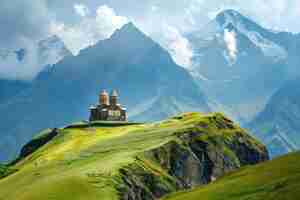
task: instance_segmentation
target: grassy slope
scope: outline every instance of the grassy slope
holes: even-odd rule
[[[59,130],[59,134],[50,142],[14,166],[19,171],[1,180],[0,181],[0,200],[25,200],[70,199],[74,200],[87,199],[91,200],[95,199],[118,199],[118,193],[114,186],[119,183],[117,179],[120,168],[127,166],[132,163],[136,162],[136,158],[139,154],[162,145],[176,139],[175,133],[180,133],[189,128],[194,127],[195,123],[204,125],[206,131],[217,137],[229,137],[235,133],[217,131],[216,123],[211,122],[213,117],[223,119],[220,114],[202,115],[198,113],[190,113],[158,123],[148,124],[109,125],[105,124],[94,124],[90,127],[83,125],[73,126]],[[254,145],[260,145],[255,140],[253,140]],[[237,126],[236,130],[240,130]]]
[[[164,200],[198,200],[201,196],[201,200],[254,200],[296,200],[300,199],[300,153],[294,153],[259,165],[245,168],[239,171],[226,176],[207,186],[193,190],[189,192],[185,192],[173,194],[168,197],[164,198]]]
[[[16,170],[5,165],[1,165],[0,163],[0,179],[8,176],[14,173],[15,171],[16,173]]]

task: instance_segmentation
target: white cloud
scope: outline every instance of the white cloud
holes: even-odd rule
[[[38,66],[37,63],[38,63],[35,43],[42,38],[47,36],[48,32],[48,27],[50,19],[47,5],[44,0],[32,1],[21,1],[1,0],[0,13],[0,22],[1,26],[0,37],[0,53],[5,56],[0,57],[0,78],[7,79],[31,79],[44,66]],[[22,47],[28,51],[25,59],[23,62],[18,62],[16,58],[15,50],[21,49]]]
[[[118,16],[113,9],[105,5],[98,7],[98,8],[96,12],[97,13],[96,18],[96,25],[98,32],[102,34],[105,37],[109,37],[116,29],[120,28],[125,24],[129,22],[127,18],[123,16]]]
[[[225,28],[224,37],[224,41],[225,41],[228,52],[229,57],[231,62],[235,62],[237,58],[238,49],[237,46],[236,33],[234,31],[230,31],[226,29]]]
[[[30,80],[35,77],[38,72],[41,71],[44,66],[39,65],[38,60],[38,53],[37,46],[30,40],[24,38],[23,37],[22,42],[26,48],[24,57],[22,61],[17,60],[16,52],[14,50],[2,49],[0,50],[0,54],[2,54],[2,57],[0,57],[0,78],[15,80]]]
[[[0,48],[0,79],[19,80],[27,80],[29,81],[35,78],[46,66],[55,64],[61,60],[65,55],[61,53],[64,48],[64,44],[58,40],[52,40],[55,39],[51,37],[41,41],[32,42],[32,40],[25,38],[22,39],[23,48],[14,50],[5,48]],[[22,56],[20,56],[20,52],[23,52]],[[46,47],[48,48],[41,48]]]
[[[162,26],[161,35],[157,37],[158,40],[162,45],[164,47],[170,52],[174,60],[177,64],[182,66],[188,68],[191,66],[191,60],[193,56],[193,53],[190,45],[188,40],[179,32],[179,30],[172,26],[166,24]]]
[[[137,22],[139,28],[144,31],[169,51],[176,62],[180,65],[188,68],[191,64],[191,60],[193,53],[189,43],[184,35],[189,32],[200,28],[205,25],[224,9],[235,9],[252,18],[267,27],[277,27],[283,31],[288,27],[294,31],[300,26],[289,26],[289,23],[295,23],[295,18],[300,16],[300,4],[298,1],[274,0],[267,0],[263,1],[259,0],[248,1],[236,0],[225,0],[221,2],[218,0],[212,0],[208,2],[204,0],[196,0],[184,1],[174,0],[172,5],[166,2],[145,0],[147,1],[139,3],[132,8],[141,8],[142,12],[133,9],[129,10],[125,9],[128,17],[118,15],[113,8],[104,5],[97,8],[95,17],[88,15],[82,10],[90,10],[84,5],[80,4],[76,6],[81,20],[79,23],[70,26],[63,23],[52,23],[51,30],[62,38],[75,55],[79,50],[94,44],[99,40],[109,37],[116,28],[120,28],[123,24],[127,23],[129,18]],[[234,32],[227,32],[224,38],[227,44],[229,55],[234,61],[237,51]],[[123,10],[116,3],[115,5],[118,10]]]
[[[124,24],[128,23],[128,19],[122,16],[118,16],[113,9],[105,5],[104,5],[97,8],[95,17],[82,16],[81,21],[77,24],[71,26],[63,23],[57,22],[52,22],[50,28],[50,32],[57,35],[62,38],[66,45],[75,55],[79,53],[80,50],[92,45],[99,41],[110,37],[113,32],[117,29],[121,28]]]
[[[88,15],[89,13],[89,9],[86,5],[82,4],[74,4],[74,9],[76,13],[82,17],[84,17]]]
[[[135,25],[142,31],[147,35],[151,37],[152,39],[158,43],[165,49],[170,53],[174,61],[179,65],[183,67],[187,68],[191,67],[193,54],[192,48],[189,41],[179,29],[175,26],[169,24],[160,17],[160,13],[158,11],[156,15],[151,18],[147,17],[142,20],[138,21],[134,21]],[[161,18],[160,22],[156,21]]]
[[[157,12],[159,10],[158,6],[154,5],[152,6],[151,7],[151,11],[153,12]]]
[[[106,5],[104,5],[97,8],[95,17],[89,17],[81,15],[82,17],[80,22],[72,26],[65,25],[64,23],[53,22],[50,27],[51,33],[55,34],[62,38],[68,47],[75,55],[79,53],[80,50],[94,44],[98,41],[110,37],[113,32],[117,29],[122,27],[122,26],[130,21],[127,17],[117,15],[115,11],[111,8]],[[189,42],[180,32],[176,27],[167,24],[162,22],[157,24],[155,28],[151,28],[141,25],[142,31],[144,31],[158,42],[166,49],[170,52],[172,56],[176,63],[182,66],[187,67],[191,66],[191,59],[193,55]]]
[[[118,0],[102,0],[103,4],[107,4],[97,8],[99,1],[95,0],[84,1],[80,0],[48,0],[24,1],[12,2],[8,0],[4,0],[1,5],[0,9],[2,14],[0,20],[4,26],[1,32],[2,37],[1,46],[14,49],[25,47],[22,43],[23,37],[28,39],[31,38],[32,42],[47,36],[48,21],[52,20],[50,27],[50,33],[60,36],[73,53],[77,54],[79,50],[94,44],[99,40],[104,39],[110,36],[116,28],[120,28],[123,24],[127,23],[130,19],[138,23],[139,27],[169,51],[177,63],[184,66],[189,66],[191,57],[193,53],[187,40],[183,35],[195,29],[199,29],[206,24],[224,9],[235,9],[248,16],[264,26],[270,28],[275,28],[278,30],[287,30],[295,32],[300,32],[300,12],[300,0],[254,0],[250,1],[240,0],[212,0],[208,1],[202,0],[166,0],[162,1],[156,0],[145,0],[141,1],[131,0],[122,1]],[[37,67],[17,67],[17,64],[8,67],[5,63],[0,64],[0,76],[9,71],[12,76],[16,74],[23,74],[17,76],[29,77],[29,71],[32,73]],[[230,54],[233,59],[237,52],[233,44],[230,48]],[[233,37],[229,33],[226,37],[227,42],[232,41]],[[34,59],[27,64],[35,63]],[[108,3],[113,7],[108,7]]]

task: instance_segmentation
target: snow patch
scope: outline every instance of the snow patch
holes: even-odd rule
[[[237,44],[236,35],[235,31],[230,31],[227,29],[225,29],[224,34],[224,40],[226,44],[226,45],[228,51],[229,61],[231,64],[234,64],[237,59],[237,55],[238,51]]]
[[[238,15],[232,15],[229,13],[224,13],[226,19],[223,25],[222,26],[223,29],[229,25],[230,24],[232,24],[240,33],[244,35],[254,44],[259,48],[261,49],[263,53],[266,57],[270,57],[278,61],[286,59],[288,55],[287,51],[282,47],[274,42],[269,40],[265,38],[258,32],[252,31],[247,28],[244,23],[242,19],[237,19]],[[229,31],[225,29],[224,35],[224,39],[227,38],[227,40],[232,41],[233,39],[233,35]],[[232,45],[231,49],[234,46]],[[233,32],[235,31],[230,31]]]
[[[286,59],[288,55],[287,51],[282,47],[275,43],[263,37],[257,32],[249,31],[247,34],[248,38],[258,47],[261,49],[265,56],[274,58],[276,62],[277,61],[278,61]]]

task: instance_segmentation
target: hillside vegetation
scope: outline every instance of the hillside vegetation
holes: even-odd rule
[[[245,168],[237,172],[228,175],[211,184],[201,188],[192,190],[193,191],[173,194],[163,199],[164,200],[198,200],[201,196],[201,200],[225,200],[223,199],[237,200],[296,200],[300,199],[300,152],[298,152],[255,166]]]
[[[0,179],[8,176],[11,174],[14,174],[12,173],[16,172],[16,170],[8,167],[9,166],[3,165],[0,164]]]
[[[156,199],[172,192],[206,184],[225,174],[245,165],[258,163],[268,159],[268,155],[265,147],[228,119],[219,113],[205,115],[198,113],[186,113],[161,122],[145,124],[123,123],[108,123],[98,122],[91,124],[80,123],[61,129],[46,130],[22,148],[20,157],[9,167],[18,171],[0,180],[0,199],[11,200],[46,200],[50,199],[63,200],[67,199],[78,200],[84,199],[95,200],[127,199],[136,200]]]

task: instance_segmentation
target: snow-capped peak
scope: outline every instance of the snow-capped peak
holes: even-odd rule
[[[247,27],[247,29],[264,29],[250,19],[244,16],[240,13],[238,11],[232,10],[226,10],[217,15],[216,20],[218,23],[223,29],[228,28],[228,26],[231,26],[231,28],[234,28],[238,30],[241,28]]]
[[[270,35],[268,30],[263,28],[250,19],[244,16],[238,12],[234,10],[225,10],[216,17],[216,20],[219,26],[219,30],[225,35],[229,32],[235,33],[236,35],[240,34],[245,36],[247,38],[257,47],[262,51],[265,56],[274,59],[275,63],[277,61],[286,59],[287,55],[287,51],[281,46],[275,42],[270,38],[266,37],[266,35]]]
[[[227,18],[231,19],[234,18],[235,20],[239,20],[245,17],[242,14],[235,10],[231,9],[226,9],[228,10],[225,10],[221,12],[217,15],[217,18]]]

